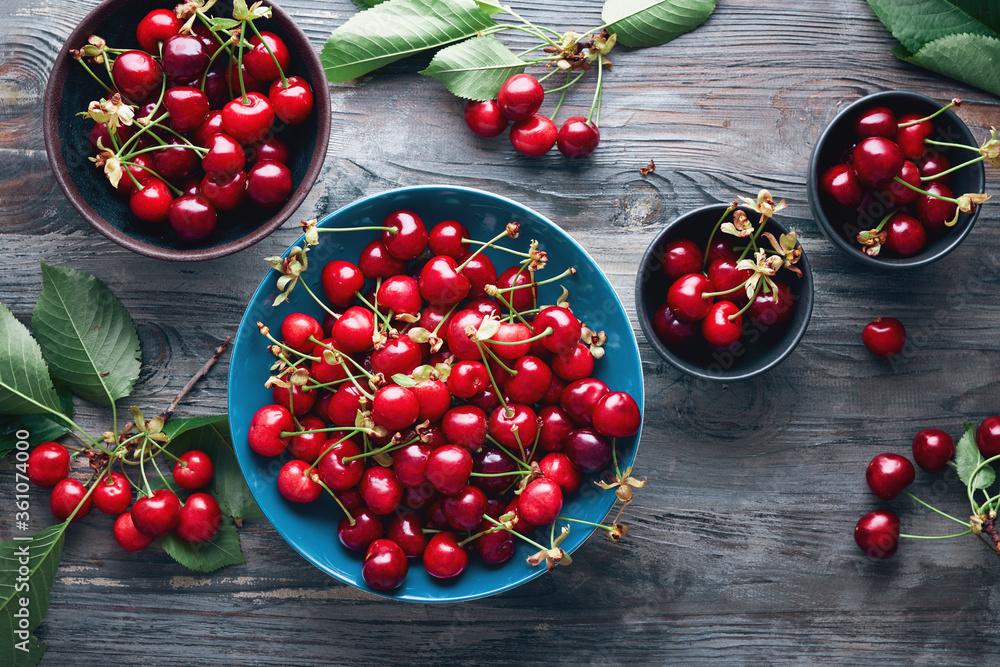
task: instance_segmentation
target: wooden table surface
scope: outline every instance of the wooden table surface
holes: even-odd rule
[[[618,546],[596,536],[580,549],[573,565],[494,598],[459,604],[417,605],[376,599],[326,576],[295,553],[265,520],[249,521],[242,532],[245,563],[206,576],[186,571],[155,546],[134,556],[115,546],[107,517],[94,516],[69,532],[48,615],[38,634],[50,643],[43,665],[353,664],[562,662],[574,664],[695,662],[996,664],[999,653],[997,558],[973,538],[902,544],[899,555],[882,562],[864,558],[851,539],[856,519],[881,504],[865,488],[864,466],[879,451],[909,452],[910,438],[922,427],[939,427],[958,437],[962,424],[999,411],[1000,360],[997,207],[989,203],[965,243],[942,262],[906,273],[880,273],[850,261],[822,237],[808,210],[805,179],[812,144],[840,107],[867,93],[897,88],[966,101],[960,113],[979,138],[1000,121],[1000,99],[901,62],[888,53],[894,42],[863,0],[723,0],[705,26],[661,48],[615,51],[604,98],[601,147],[590,159],[523,158],[505,143],[472,138],[461,120],[462,103],[434,81],[414,74],[428,59],[416,57],[352,83],[330,85],[334,129],[323,174],[293,222],[322,215],[365,195],[405,185],[445,183],[481,188],[515,199],[559,223],[597,259],[625,303],[640,342],[648,399],[636,471],[650,480],[626,515],[633,532]],[[47,164],[41,130],[42,93],[58,47],[96,0],[10,0],[0,12],[0,301],[26,322],[41,287],[39,260],[95,273],[118,295],[138,325],[145,367],[133,397],[139,405],[164,406],[236,324],[266,268],[260,258],[282,252],[300,233],[291,222],[249,251],[197,265],[154,261],[124,250],[91,229],[67,202]],[[780,367],[754,380],[728,384],[699,384],[662,361],[645,342],[634,315],[633,286],[637,262],[656,230],[681,212],[764,187],[789,201],[784,221],[798,231],[816,273],[816,304],[810,327],[798,348]],[[282,3],[320,49],[329,32],[355,11],[350,0],[289,0]],[[519,0],[513,5],[532,21],[567,29],[599,25],[600,0],[565,3]],[[862,325],[883,314],[904,319],[911,343],[894,362],[876,360],[860,343]],[[967,516],[964,488],[954,475],[918,474],[914,492],[948,511]],[[183,403],[183,416],[225,412],[228,357]],[[952,527],[907,500],[895,501],[905,532],[947,533]],[[98,411],[78,402],[83,426],[100,430]],[[590,94],[581,90],[567,101],[573,111],[586,111]],[[0,508],[12,507],[13,483],[2,483]],[[1,537],[10,536],[9,509],[2,510]],[[0,462],[0,480],[12,480],[11,461]],[[988,171],[988,190],[1000,193],[1000,177]],[[658,167],[647,179],[638,172],[652,158]]]

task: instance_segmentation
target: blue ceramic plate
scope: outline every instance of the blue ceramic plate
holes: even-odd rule
[[[550,260],[540,278],[556,275],[572,264],[579,273],[562,282],[569,290],[573,312],[592,329],[607,331],[606,356],[596,362],[594,375],[614,389],[628,392],[643,406],[643,379],[637,343],[622,304],[604,274],[581,246],[552,222],[511,200],[473,189],[443,186],[421,186],[400,189],[364,198],[327,216],[319,225],[334,227],[377,225],[393,210],[409,209],[419,214],[429,228],[444,219],[454,219],[464,224],[475,239],[491,239],[511,221],[521,222],[521,235],[517,241],[506,241],[509,247],[526,248],[530,239],[537,239]],[[270,390],[264,388],[273,359],[255,325],[259,320],[277,332],[285,316],[298,310],[322,320],[322,311],[300,286],[292,294],[291,301],[274,308],[270,305],[277,293],[277,271],[270,271],[253,296],[243,318],[233,348],[229,381],[229,412],[232,438],[241,467],[252,493],[268,519],[288,543],[314,565],[343,582],[369,592],[386,595],[369,587],[360,576],[363,554],[343,548],[336,535],[336,526],[343,514],[328,495],[309,505],[289,503],[279,494],[276,481],[279,470],[288,459],[288,454],[271,459],[259,456],[247,444],[248,425],[256,410],[272,402]],[[425,602],[444,602],[481,598],[513,588],[547,572],[544,565],[533,567],[524,562],[536,549],[519,539],[513,559],[496,567],[483,564],[473,553],[467,571],[451,581],[431,578],[418,560],[412,560],[404,584],[386,597]],[[315,293],[322,294],[319,280],[322,264],[335,258],[356,262],[361,249],[375,236],[373,231],[321,235],[321,244],[310,251],[306,281]],[[590,474],[580,490],[566,499],[562,515],[594,522],[603,521],[615,500],[614,491],[602,491],[590,482],[598,476]],[[634,461],[640,433],[631,438],[617,440],[618,460],[623,469]],[[562,547],[572,553],[594,530],[586,525],[574,524]],[[499,272],[513,264],[511,255],[493,249],[487,253]],[[539,288],[539,303],[555,303],[560,293],[556,284]],[[544,545],[549,538],[538,531],[532,537]],[[551,576],[561,576],[558,568]]]

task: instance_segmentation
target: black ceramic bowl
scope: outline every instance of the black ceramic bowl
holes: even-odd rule
[[[703,249],[712,230],[728,204],[714,204],[694,210],[670,222],[660,231],[646,250],[639,266],[635,294],[637,316],[647,340],[658,354],[681,371],[698,378],[719,381],[736,381],[756,376],[773,368],[789,355],[801,339],[807,327],[813,307],[813,277],[808,259],[804,252],[797,264],[804,276],[799,278],[786,269],[780,269],[775,278],[788,284],[794,296],[793,311],[788,320],[778,327],[757,326],[744,316],[744,335],[738,343],[724,351],[709,348],[703,341],[677,348],[668,347],[655,332],[652,321],[654,313],[665,301],[671,281],[662,269],[663,249],[667,243],[680,238],[689,238]],[[769,220],[764,230],[777,236],[790,230],[774,220]],[[759,214],[744,208],[750,220],[756,225]]]
[[[825,129],[818,140],[811,159],[807,181],[808,195],[814,217],[823,233],[841,250],[854,259],[867,265],[889,269],[903,269],[926,265],[943,257],[956,248],[970,232],[979,214],[980,206],[971,214],[961,213],[955,226],[938,239],[930,238],[924,251],[914,256],[905,258],[888,257],[883,254],[870,258],[855,239],[859,232],[876,227],[889,210],[882,202],[875,201],[858,209],[845,209],[830,200],[819,190],[819,178],[825,170],[842,161],[843,155],[857,140],[853,127],[856,119],[863,111],[876,106],[886,106],[898,116],[910,112],[927,115],[943,107],[942,103],[924,95],[902,91],[886,91],[866,96],[846,106]],[[935,134],[931,137],[941,141],[975,146],[979,143],[964,122],[949,109],[933,119]],[[955,172],[949,185],[956,195],[985,191],[985,169],[981,162]],[[941,151],[954,166],[974,158],[973,152],[957,148],[948,148]]]
[[[316,52],[305,35],[285,12],[271,3],[273,18],[254,21],[259,29],[272,31],[285,41],[291,53],[290,73],[307,78],[314,91],[314,109],[306,123],[283,129],[279,135],[289,146],[291,153],[288,165],[292,173],[293,190],[289,200],[279,209],[260,209],[245,205],[231,215],[221,216],[219,226],[211,236],[194,243],[183,243],[164,225],[166,232],[160,235],[143,226],[132,214],[127,200],[116,195],[103,173],[87,159],[92,155],[88,137],[94,121],[75,115],[87,109],[89,102],[101,98],[103,91],[70,55],[69,50],[83,46],[90,35],[96,34],[116,48],[138,48],[135,27],[144,15],[156,7],[174,9],[175,1],[105,0],[86,16],[72,33],[58,55],[47,85],[44,101],[44,131],[47,154],[57,181],[74,207],[99,232],[124,247],[144,255],[160,259],[189,261],[216,258],[244,249],[266,237],[288,219],[302,202],[318,176],[326,153],[330,131],[331,111],[325,74]],[[232,3],[220,2],[209,13],[214,16],[231,16]]]

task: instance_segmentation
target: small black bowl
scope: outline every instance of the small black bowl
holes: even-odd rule
[[[864,210],[845,209],[829,199],[819,191],[819,178],[826,169],[843,161],[842,156],[857,140],[853,127],[858,114],[875,106],[888,106],[897,116],[910,112],[928,115],[941,108],[944,104],[924,95],[902,91],[885,91],[866,96],[846,106],[823,131],[812,154],[807,181],[808,195],[812,212],[822,232],[841,250],[853,259],[870,266],[889,269],[903,269],[923,266],[942,258],[957,247],[970,232],[981,210],[981,205],[971,214],[961,213],[955,226],[940,238],[930,239],[924,251],[912,257],[902,258],[887,257],[881,254],[875,257],[865,254],[856,239],[859,232],[876,227],[890,209],[876,199]],[[966,124],[953,111],[948,110],[933,119],[935,134],[932,138],[952,143],[961,143],[975,146],[979,144]],[[954,172],[949,186],[957,196],[966,193],[983,192],[985,187],[985,170],[982,162]],[[955,166],[972,158],[972,152],[956,148],[948,148],[941,151]]]
[[[782,268],[776,277],[789,285],[794,296],[794,312],[779,330],[756,326],[744,317],[744,337],[727,351],[712,350],[703,342],[680,348],[670,348],[656,334],[652,321],[653,314],[665,301],[671,281],[662,270],[663,249],[668,242],[681,238],[688,238],[704,249],[712,229],[727,208],[727,204],[713,204],[692,211],[668,223],[656,236],[645,252],[639,266],[635,294],[637,316],[647,340],[658,354],[678,369],[694,377],[717,381],[733,381],[747,379],[770,370],[788,356],[804,335],[813,309],[813,279],[810,264],[804,252],[797,265],[804,275],[800,278]],[[772,219],[767,222],[764,230],[778,236],[790,230]],[[756,225],[760,215],[744,207],[750,220]]]
[[[184,243],[171,233],[167,224],[161,225],[167,232],[161,235],[144,226],[131,214],[128,201],[116,195],[103,173],[87,159],[92,153],[88,137],[94,121],[75,115],[87,109],[89,101],[100,99],[104,92],[69,54],[69,50],[82,47],[90,35],[96,34],[116,48],[137,48],[136,27],[141,18],[157,7],[173,9],[177,2],[137,0],[105,0],[86,16],[70,35],[57,57],[45,91],[43,123],[47,155],[57,181],[76,210],[100,233],[122,246],[140,254],[159,259],[186,261],[211,259],[237,252],[265,238],[290,217],[301,204],[320,173],[329,142],[331,109],[325,73],[315,50],[304,33],[285,12],[268,0],[273,18],[254,21],[259,29],[274,32],[287,43],[291,56],[289,73],[306,78],[314,91],[314,109],[306,122],[286,129],[278,136],[288,144],[291,153],[288,166],[292,173],[292,194],[280,209],[261,209],[246,205],[220,219],[218,228],[207,238],[194,243]],[[232,4],[224,0],[213,7],[212,16],[231,16]]]

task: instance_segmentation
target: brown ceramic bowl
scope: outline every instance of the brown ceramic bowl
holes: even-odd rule
[[[209,237],[193,243],[182,243],[165,224],[166,233],[150,230],[132,215],[127,200],[115,194],[103,173],[87,159],[92,153],[88,137],[94,121],[75,115],[86,110],[89,102],[101,98],[103,91],[70,55],[69,50],[83,46],[91,34],[99,35],[115,48],[138,48],[135,32],[136,25],[145,14],[158,7],[173,9],[176,1],[105,0],[86,16],[72,33],[58,55],[47,85],[44,102],[44,131],[47,154],[58,183],[79,213],[100,233],[124,247],[146,256],[167,260],[190,261],[217,258],[246,248],[266,237],[285,222],[301,204],[318,176],[326,154],[330,130],[331,110],[325,74],[316,52],[303,32],[284,11],[269,1],[274,16],[254,22],[260,30],[268,30],[282,37],[292,54],[289,73],[307,78],[314,91],[314,109],[307,122],[282,129],[278,136],[289,145],[291,153],[288,166],[292,173],[293,190],[289,200],[279,209],[260,209],[246,204],[238,210],[220,217],[218,228]],[[214,16],[231,16],[232,7],[223,0],[209,12]]]

